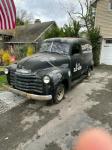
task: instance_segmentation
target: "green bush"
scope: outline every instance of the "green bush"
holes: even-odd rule
[[[101,40],[100,29],[96,28],[93,29],[88,32],[89,41],[90,40],[91,41],[93,54],[94,65],[97,66],[100,64],[100,56],[101,44]]]
[[[78,22],[74,20],[75,21],[71,21],[73,22],[68,25],[66,24],[61,28],[60,28],[57,26],[54,27],[49,31],[45,34],[45,39],[49,38],[60,37],[79,37],[79,32],[81,27],[79,23],[80,22]]]
[[[59,30],[61,29],[56,26],[54,27],[49,31],[45,34],[45,39],[57,37],[60,37],[61,31],[62,33],[64,32],[61,30]]]
[[[79,32],[81,27],[79,23],[80,22],[78,22],[74,20],[71,24],[67,25],[63,25],[65,26],[62,28],[64,33],[64,37],[79,37]]]
[[[0,76],[0,88],[4,87],[2,86],[5,85],[7,84],[7,80],[5,75],[1,75],[3,76]]]

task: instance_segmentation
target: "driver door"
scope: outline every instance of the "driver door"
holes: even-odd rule
[[[81,76],[82,72],[82,60],[81,49],[81,45],[78,43],[74,43],[72,48],[71,55],[71,60],[72,74],[72,79],[76,79],[77,78],[80,76]]]

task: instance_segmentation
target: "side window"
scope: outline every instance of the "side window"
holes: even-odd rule
[[[112,11],[112,0],[109,0],[108,7],[109,11]]]
[[[83,44],[81,45],[82,51],[83,54],[88,53],[92,53],[92,46],[89,44]]]
[[[110,40],[106,40],[106,44],[112,44],[112,39],[108,39]]]
[[[72,55],[81,53],[81,48],[80,44],[74,44],[72,47],[72,52],[71,53]]]

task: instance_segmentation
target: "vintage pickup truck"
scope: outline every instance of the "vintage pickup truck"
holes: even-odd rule
[[[5,73],[7,77],[8,82],[11,86],[10,90],[15,93],[26,96],[29,98],[39,100],[49,100],[53,102],[53,103],[57,103],[61,102],[64,97],[65,93],[66,90],[71,88],[72,83],[73,83],[78,80],[83,76],[89,76],[91,71],[93,68],[93,64],[92,47],[89,41],[86,40],[81,38],[51,38],[53,39],[48,39],[43,41],[41,45],[40,51],[36,54],[30,57],[27,57],[23,59],[16,64],[11,65],[5,69]]]

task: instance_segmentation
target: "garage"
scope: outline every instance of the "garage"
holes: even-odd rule
[[[112,39],[106,39],[102,41],[102,46],[101,53],[101,57],[100,62],[101,64],[112,65]]]

